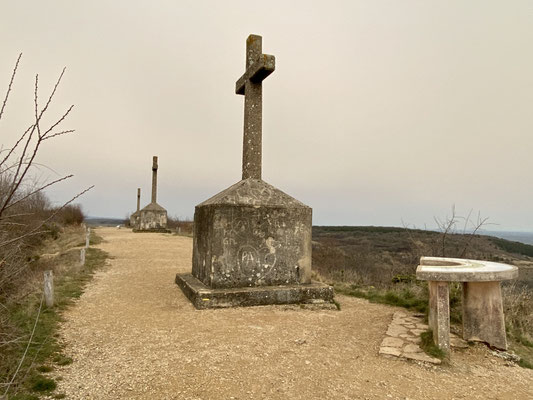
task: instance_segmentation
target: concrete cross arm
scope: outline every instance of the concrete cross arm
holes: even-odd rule
[[[259,83],[271,74],[275,69],[275,56],[266,54],[262,54],[257,61],[252,64],[244,74],[236,83],[236,94],[245,95],[245,83],[249,80],[255,83]]]

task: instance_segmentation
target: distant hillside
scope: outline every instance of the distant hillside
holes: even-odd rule
[[[533,245],[533,232],[526,232],[504,231],[483,231],[482,234],[486,235],[493,236],[511,241],[525,243],[523,244],[528,244]]]
[[[391,227],[355,226],[314,226],[313,231],[313,269],[320,274],[333,280],[350,281],[373,285],[377,283],[386,284],[401,276],[412,279],[421,256],[436,256],[469,258],[501,262],[517,265],[520,269],[520,280],[533,287],[533,245],[526,244],[485,235],[473,235],[451,234],[445,236],[439,232]]]

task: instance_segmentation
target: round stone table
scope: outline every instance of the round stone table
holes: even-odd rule
[[[518,268],[507,264],[476,260],[438,257],[421,257],[420,264],[417,268],[416,275],[418,280],[427,280],[429,285],[429,325],[432,330],[435,343],[442,349],[448,352],[450,348],[450,338],[449,282],[463,282],[463,338],[468,341],[476,341],[487,342],[490,346],[500,349],[507,349],[507,345],[500,282],[504,280],[514,279],[518,277]]]

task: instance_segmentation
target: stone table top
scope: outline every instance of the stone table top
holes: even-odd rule
[[[518,277],[518,268],[507,264],[486,261],[456,258],[434,257],[421,257],[419,266],[417,267],[416,274],[417,279],[432,281],[481,282],[498,281],[514,279]]]

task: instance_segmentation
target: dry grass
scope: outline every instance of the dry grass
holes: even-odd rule
[[[427,310],[427,302],[428,296],[425,282],[416,281],[415,271],[421,255],[442,255],[442,237],[439,233],[433,232],[395,228],[373,227],[315,227],[313,231],[313,266],[315,279],[334,285],[336,290],[345,294],[365,298],[371,301],[418,310],[423,312]],[[533,287],[531,274],[521,272],[521,281],[503,286],[504,308],[508,333],[512,349],[523,357],[522,366],[531,365],[533,360],[533,295],[528,286]],[[504,249],[512,248],[527,252],[531,250],[533,246],[501,246],[502,240],[494,241],[491,237],[462,235],[448,235],[445,249],[448,257],[457,257],[468,244],[466,258],[493,260],[519,265],[522,272],[530,271],[531,260],[527,255],[507,253]],[[452,323],[460,324],[462,319],[462,299],[460,284],[452,284],[450,290],[451,319]]]
[[[56,339],[55,334],[61,318],[60,311],[70,304],[73,299],[80,296],[84,286],[91,277],[94,270],[102,266],[105,260],[105,254],[97,249],[88,248],[85,267],[81,268],[79,243],[84,242],[85,230],[80,227],[66,227],[55,240],[49,239],[36,249],[31,265],[24,273],[24,280],[6,301],[0,312],[2,319],[0,346],[3,356],[0,360],[0,396],[7,387],[7,383],[15,376],[13,383],[9,388],[9,395],[17,394],[14,398],[34,398],[32,391],[51,391],[55,385],[50,383],[48,378],[42,376],[40,372],[52,370],[54,364],[61,365],[67,359],[61,355],[61,348]],[[55,307],[51,309],[41,306],[43,279],[43,271],[50,269],[54,271]],[[19,362],[21,362],[20,372],[16,373]],[[25,349],[28,353],[23,357]],[[32,339],[28,346],[30,335]]]
[[[510,336],[513,340],[523,346],[531,348],[532,357],[533,355],[533,295],[527,287],[514,282],[510,284],[504,285],[503,289],[504,307],[507,329]]]

